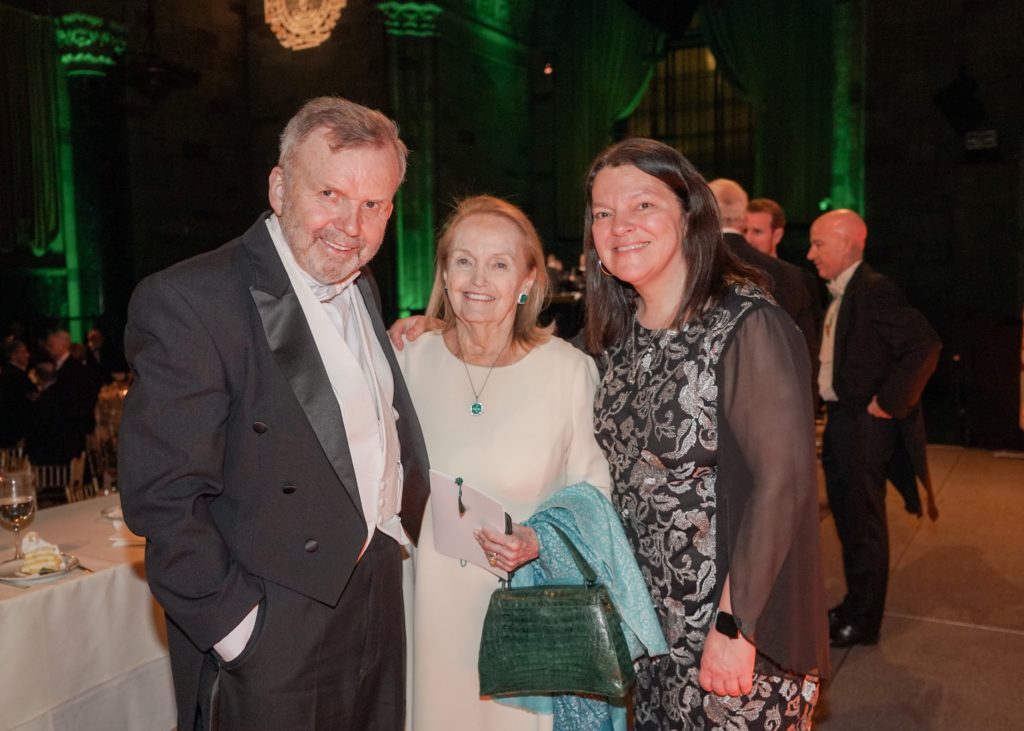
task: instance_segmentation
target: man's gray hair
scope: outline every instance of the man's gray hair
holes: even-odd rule
[[[723,178],[718,178],[708,183],[718,204],[721,219],[722,227],[736,228],[742,231],[746,228],[745,218],[748,201],[748,196],[745,190],[735,181]]]
[[[313,131],[322,128],[327,128],[329,143],[333,151],[357,147],[383,148],[389,146],[394,150],[399,166],[400,180],[404,180],[407,162],[408,150],[399,137],[397,124],[381,112],[336,96],[324,96],[309,100],[290,120],[281,134],[278,165],[286,170],[294,157],[297,146]]]

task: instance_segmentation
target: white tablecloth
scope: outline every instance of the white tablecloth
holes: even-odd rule
[[[163,613],[151,596],[144,575],[142,546],[114,547],[108,539],[114,525],[100,514],[102,509],[118,505],[117,495],[40,511],[26,530],[36,530],[44,540],[59,544],[64,552],[75,555],[92,573],[77,570],[53,581],[23,589],[0,582],[0,729],[24,731],[167,731],[175,726],[174,698],[167,652]],[[13,556],[13,534],[0,531],[0,561]]]

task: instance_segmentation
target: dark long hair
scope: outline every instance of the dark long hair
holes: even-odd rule
[[[586,178],[586,200],[584,234],[584,249],[586,258],[587,288],[585,333],[588,350],[595,354],[615,342],[629,330],[635,309],[636,292],[630,285],[601,272],[592,232],[592,194],[595,177],[603,168],[630,165],[668,185],[675,193],[681,204],[685,231],[681,245],[687,268],[687,283],[672,327],[679,328],[686,322],[697,318],[721,300],[728,285],[747,281],[764,287],[763,275],[739,261],[723,244],[717,203],[703,176],[678,150],[654,140],[643,138],[631,138],[612,145],[601,152],[592,164]]]

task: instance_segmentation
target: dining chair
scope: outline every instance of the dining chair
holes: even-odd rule
[[[68,467],[68,479],[65,489],[65,495],[69,504],[94,497],[97,493],[95,477],[87,481],[84,479],[86,456],[84,452],[77,457],[72,459]]]
[[[41,509],[64,503],[67,499],[66,491],[70,481],[70,464],[58,464],[54,465],[36,465],[31,468],[35,477],[37,500],[37,505]]]
[[[0,471],[10,472],[17,471],[22,471],[30,469],[30,463],[22,445],[17,446],[0,448]]]

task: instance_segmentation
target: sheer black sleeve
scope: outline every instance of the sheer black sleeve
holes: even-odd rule
[[[718,492],[719,544],[724,550],[733,612],[745,636],[752,640],[764,654],[787,669],[809,672],[827,662],[827,649],[822,641],[825,614],[819,550],[814,431],[810,382],[811,368],[804,339],[789,316],[777,307],[765,305],[748,314],[738,326],[720,362],[719,455]]]

